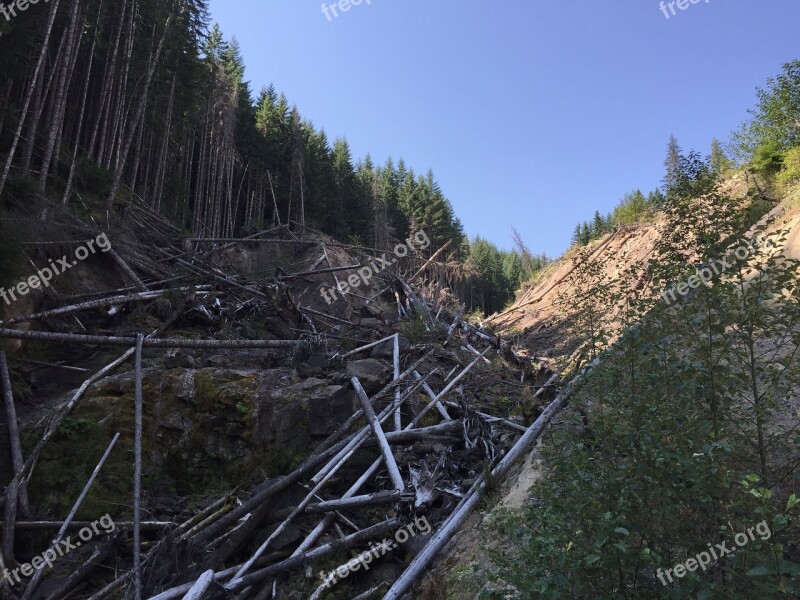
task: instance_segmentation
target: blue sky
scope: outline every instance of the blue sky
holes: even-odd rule
[[[590,219],[596,209],[607,213],[627,191],[639,188],[646,192],[660,184],[667,139],[674,132],[683,150],[696,149],[707,155],[713,136],[725,141],[755,102],[755,88],[779,72],[782,64],[798,58],[799,0],[701,0],[667,19],[656,0],[505,0],[495,3],[457,0],[367,0],[330,20],[323,14],[321,0],[210,0],[211,16],[222,28],[226,39],[238,38],[247,67],[246,76],[255,92],[270,82],[332,139],[346,137],[356,158],[370,153],[376,162],[403,157],[419,174],[431,167],[471,238],[477,234],[509,249],[511,226],[516,227],[531,250],[559,256],[567,247],[576,222]]]

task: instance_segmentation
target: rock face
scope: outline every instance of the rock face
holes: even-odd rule
[[[272,384],[279,370],[274,370],[263,373],[258,403],[258,439],[263,443],[285,449],[296,451],[309,448],[312,438],[326,436],[331,433],[352,414],[357,402],[354,391],[341,385],[331,385],[329,381],[312,377],[290,385],[277,386]]]
[[[352,388],[319,376],[301,379],[293,367],[232,369],[228,367],[210,366],[203,368],[147,368],[143,371],[144,413],[144,469],[151,491],[157,498],[174,493],[181,495],[215,487],[232,487],[240,484],[243,474],[259,473],[265,476],[276,474],[295,464],[310,451],[315,439],[329,434],[352,414],[358,402]],[[102,514],[113,508],[112,504],[129,502],[131,492],[134,396],[134,376],[130,372],[107,378],[91,388],[67,419],[41,458],[36,470],[47,475],[34,478],[34,482],[47,482],[53,501],[64,508],[75,498],[111,437],[118,431],[122,434],[96,485],[103,489],[102,499],[85,505],[86,514]],[[84,462],[81,473],[75,472],[76,455]],[[195,364],[194,359],[180,358],[181,364]],[[213,364],[219,365],[225,361],[218,358]]]

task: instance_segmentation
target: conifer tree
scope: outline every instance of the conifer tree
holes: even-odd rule
[[[665,191],[668,191],[678,183],[680,171],[680,166],[681,150],[674,135],[671,135],[668,143],[667,152],[664,164],[666,172],[663,182]]]

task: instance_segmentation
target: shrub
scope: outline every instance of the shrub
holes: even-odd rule
[[[751,163],[751,169],[756,173],[764,175],[773,175],[779,172],[783,165],[784,157],[776,142],[766,142],[758,147]]]
[[[794,184],[800,182],[800,147],[795,147],[786,152],[785,156],[783,158],[783,169],[778,173],[777,178],[778,182],[785,186],[789,186]]]

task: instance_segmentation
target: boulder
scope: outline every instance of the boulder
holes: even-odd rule
[[[357,377],[368,394],[374,393],[384,387],[390,378],[391,369],[388,363],[372,358],[349,362],[347,366],[347,371],[350,377]]]

